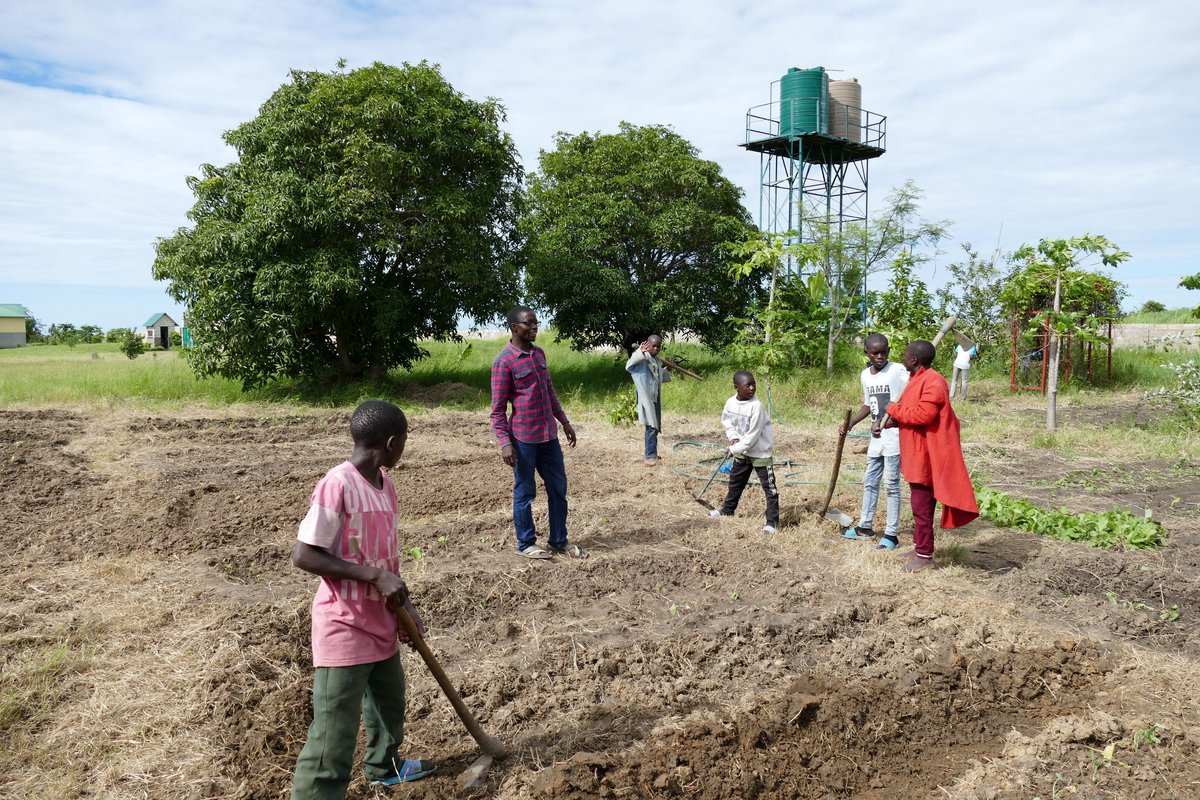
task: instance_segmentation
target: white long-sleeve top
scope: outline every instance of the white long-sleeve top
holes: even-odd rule
[[[735,395],[726,401],[721,417],[722,424],[728,440],[738,439],[737,444],[730,444],[729,451],[736,456],[743,455],[752,458],[763,458],[771,456],[773,451],[774,435],[768,412],[762,402],[755,397],[745,401],[739,400]]]

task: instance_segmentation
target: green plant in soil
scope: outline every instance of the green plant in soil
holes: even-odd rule
[[[1163,535],[1161,525],[1148,517],[1138,517],[1122,510],[1073,514],[1062,509],[1046,510],[1026,501],[987,487],[980,487],[976,493],[981,515],[1002,527],[1014,527],[1065,541],[1074,541],[1100,547],[1124,547],[1128,549],[1154,549],[1162,543]]]

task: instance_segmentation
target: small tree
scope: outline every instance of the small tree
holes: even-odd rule
[[[120,351],[124,353],[131,361],[144,352],[145,348],[143,340],[133,332],[127,329],[115,329],[111,333],[119,332]]]
[[[826,371],[831,375],[833,371],[835,346],[848,330],[869,277],[891,268],[897,255],[908,250],[914,264],[927,260],[920,248],[935,246],[945,236],[949,221],[929,222],[918,218],[920,191],[911,180],[889,194],[880,212],[874,216],[869,224],[853,223],[839,229],[818,213],[806,213],[803,234],[804,240],[816,248],[815,268],[822,274],[829,289],[827,301],[830,309],[826,340]]]
[[[1061,344],[1062,336],[1069,335],[1080,340],[1101,343],[1107,340],[1099,334],[1099,325],[1120,316],[1121,286],[1105,276],[1081,268],[1089,257],[1097,257],[1102,265],[1115,267],[1129,259],[1130,255],[1100,235],[1086,234],[1069,239],[1042,239],[1036,246],[1024,245],[1015,252],[1013,258],[1018,270],[1007,282],[1001,296],[1005,307],[1016,314],[1045,310],[1051,336],[1047,380],[1047,430],[1056,430],[1056,405]],[[1043,320],[1035,319],[1033,324],[1040,325]]]
[[[1192,290],[1200,290],[1200,273],[1185,277],[1179,282],[1179,287]],[[1194,318],[1200,318],[1200,305],[1191,311]]]
[[[1008,327],[1001,295],[1008,274],[1012,272],[1012,254],[994,250],[990,258],[982,258],[969,242],[962,245],[965,258],[945,265],[951,279],[936,293],[940,307],[940,316],[953,313],[957,318],[955,328],[964,332],[979,345],[981,352],[997,352],[1008,334]]]
[[[1160,302],[1152,300],[1148,300],[1140,307],[1140,312],[1148,314],[1165,312],[1167,310],[1165,305]]]
[[[914,260],[910,254],[902,253],[895,258],[888,290],[882,293],[870,292],[868,296],[868,308],[874,329],[887,335],[894,347],[917,339],[931,339],[940,327],[933,305],[933,299],[924,283],[913,274]]]
[[[26,341],[30,343],[44,341],[46,337],[43,331],[43,324],[31,315],[27,315],[25,319],[26,337]]]
[[[49,328],[48,335],[49,344],[58,345],[65,344],[72,348],[79,343],[81,336],[79,329],[73,323],[52,323]]]

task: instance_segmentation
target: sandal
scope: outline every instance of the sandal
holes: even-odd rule
[[[518,549],[517,553],[522,556],[531,559],[547,559],[551,558],[550,553],[534,544]]]
[[[412,759],[405,759],[398,772],[385,778],[370,781],[371,786],[393,786],[406,782],[411,782],[425,778],[437,770],[437,764],[431,761]]]
[[[570,558],[580,559],[584,559],[588,558],[588,552],[578,545],[569,543],[560,547],[552,546],[549,548],[551,552],[560,555],[564,555]]]

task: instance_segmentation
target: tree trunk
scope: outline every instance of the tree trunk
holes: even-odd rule
[[[1061,303],[1061,274],[1056,280],[1056,284],[1054,300],[1054,314],[1051,321],[1049,362],[1047,384],[1047,430],[1052,432],[1056,430],[1056,401],[1058,382],[1061,340],[1057,331],[1057,318]]]

